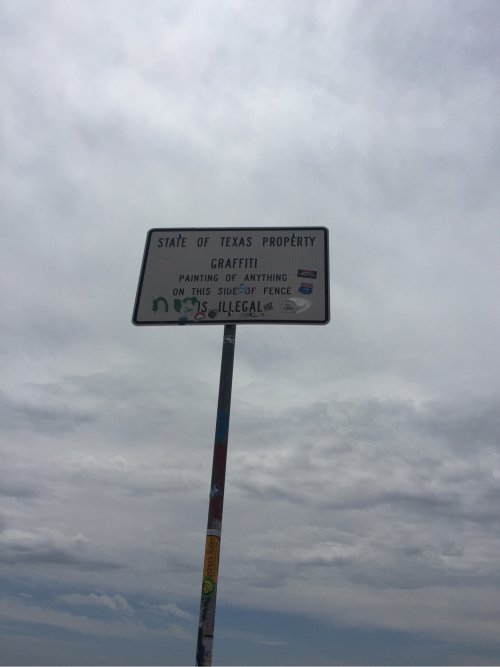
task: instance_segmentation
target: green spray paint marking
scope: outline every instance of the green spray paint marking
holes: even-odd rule
[[[181,312],[187,314],[193,312],[198,312],[200,308],[200,304],[199,300],[195,297],[188,297],[183,299],[174,299],[174,307],[175,311],[179,313]],[[188,305],[191,304],[191,307]]]
[[[168,304],[167,300],[163,297],[159,297],[155,299],[153,299],[153,304],[152,308],[153,312],[157,312],[159,307],[159,302],[162,301],[164,305],[164,313],[168,312]]]

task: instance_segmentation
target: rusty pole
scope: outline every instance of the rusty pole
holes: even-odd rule
[[[205,550],[196,655],[196,665],[212,665],[212,655],[214,631],[218,574],[225,481],[230,409],[236,329],[236,324],[225,324],[224,332],[216,426],[210,491]]]

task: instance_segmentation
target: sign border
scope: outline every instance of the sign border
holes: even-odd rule
[[[265,324],[284,325],[327,325],[330,320],[330,297],[329,274],[329,229],[324,226],[296,226],[292,227],[178,227],[155,227],[148,231],[145,245],[132,317],[132,323],[136,326],[194,326],[236,324],[246,324],[261,325]],[[228,318],[223,320],[212,320],[177,322],[137,321],[139,305],[144,279],[146,264],[152,236],[156,232],[167,232],[234,231],[271,231],[275,230],[284,231],[309,230],[321,231],[325,232],[324,258],[325,274],[325,320],[300,320],[295,321],[289,320],[264,320],[254,321],[247,319]]]

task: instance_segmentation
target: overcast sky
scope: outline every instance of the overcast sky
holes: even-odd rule
[[[331,321],[327,326],[238,325],[214,655],[216,664],[319,665],[352,664],[500,664],[500,308],[500,162],[499,121],[500,5],[494,1],[167,0],[83,2],[0,0],[0,151],[2,299],[0,425],[0,661],[12,665],[188,665],[194,662],[223,327],[133,327],[131,317],[147,230],[156,227],[326,226],[330,231]]]

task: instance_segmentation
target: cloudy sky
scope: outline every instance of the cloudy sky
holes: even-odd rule
[[[133,327],[131,317],[147,230],[156,227],[326,226],[330,233],[332,320],[327,326],[238,325],[214,656],[217,664],[318,665],[353,664],[500,664],[500,362],[498,351],[500,279],[499,4],[494,1],[166,0],[85,2],[0,0],[1,256],[2,298],[0,420],[0,661],[12,665],[189,665],[194,660],[223,327]]]

